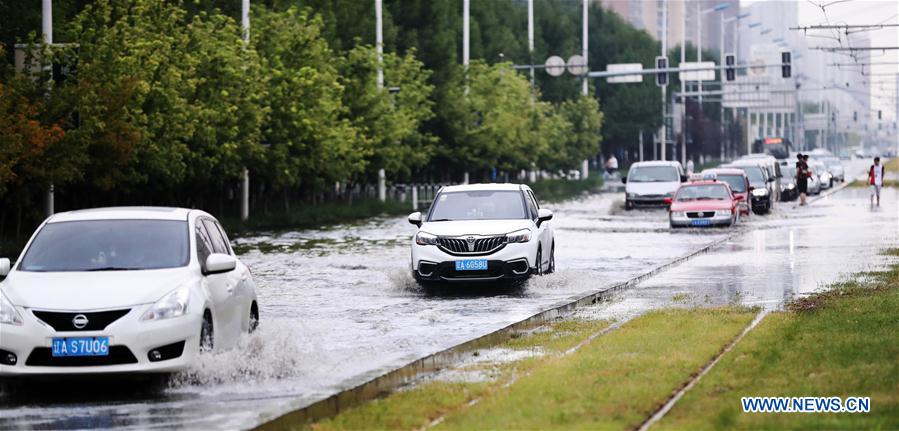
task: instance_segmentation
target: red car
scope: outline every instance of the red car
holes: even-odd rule
[[[740,219],[740,203],[745,199],[734,194],[727,182],[713,179],[683,183],[673,197],[664,199],[669,205],[669,219],[671,228],[684,227],[732,226]]]
[[[749,216],[751,212],[749,204],[750,196],[752,189],[749,179],[745,172],[741,169],[731,168],[714,168],[701,171],[703,176],[715,176],[720,181],[725,182],[730,186],[732,193],[736,196],[742,197],[739,207],[741,216]]]

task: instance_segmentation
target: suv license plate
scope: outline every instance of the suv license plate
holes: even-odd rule
[[[485,259],[472,259],[470,260],[459,260],[455,261],[455,269],[458,271],[469,271],[488,270],[488,261]]]

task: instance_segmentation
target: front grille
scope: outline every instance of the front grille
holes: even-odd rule
[[[139,362],[136,358],[126,346],[110,346],[108,356],[86,356],[52,357],[51,348],[43,347],[35,348],[31,353],[26,361],[26,366],[53,366],[66,367],[120,365],[125,364],[133,364]]]
[[[114,310],[95,312],[61,312],[39,311],[32,310],[32,313],[39,319],[50,326],[57,331],[63,332],[70,331],[96,331],[103,330],[110,324],[127,314],[131,309],[122,309],[120,310]],[[77,315],[82,315],[86,317],[88,322],[83,328],[78,328],[74,326],[73,320]]]
[[[715,215],[715,211],[708,211],[704,212],[687,212],[687,217],[690,218],[709,218],[714,216]]]
[[[498,250],[505,246],[506,242],[505,236],[484,237],[470,237],[474,239],[471,243],[465,235],[460,237],[438,237],[438,243],[439,247],[448,253],[453,254],[475,255],[478,254],[488,254]]]

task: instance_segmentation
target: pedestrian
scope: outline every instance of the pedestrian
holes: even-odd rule
[[[797,154],[796,171],[796,183],[800,196],[800,205],[802,206],[806,205],[808,182],[809,175],[808,170],[808,165],[806,161],[806,157],[800,153]]]
[[[607,160],[605,164],[606,171],[610,176],[617,171],[619,167],[617,159],[613,153]]]
[[[880,163],[880,157],[874,157],[874,163],[870,168],[868,174],[868,179],[871,190],[871,194],[870,198],[872,207],[874,204],[874,200],[876,195],[876,205],[880,207],[880,191],[883,184],[884,174],[884,167]]]
[[[694,163],[692,159],[689,159],[687,162],[687,166],[686,166],[688,174],[689,175],[693,173],[695,168],[695,167]]]

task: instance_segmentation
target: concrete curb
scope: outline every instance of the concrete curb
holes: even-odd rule
[[[570,298],[534,315],[490,333],[416,360],[356,386],[339,392],[326,398],[295,410],[269,418],[259,418],[266,421],[254,428],[260,430],[285,430],[304,424],[334,416],[342,411],[379,397],[385,396],[393,390],[406,384],[421,374],[433,372],[458,361],[468,352],[507,341],[513,334],[568,315],[578,308],[592,305],[607,299],[614,293],[634,286],[658,274],[681,264],[730,240],[745,232],[733,232],[727,236],[625,281],[586,295]]]

